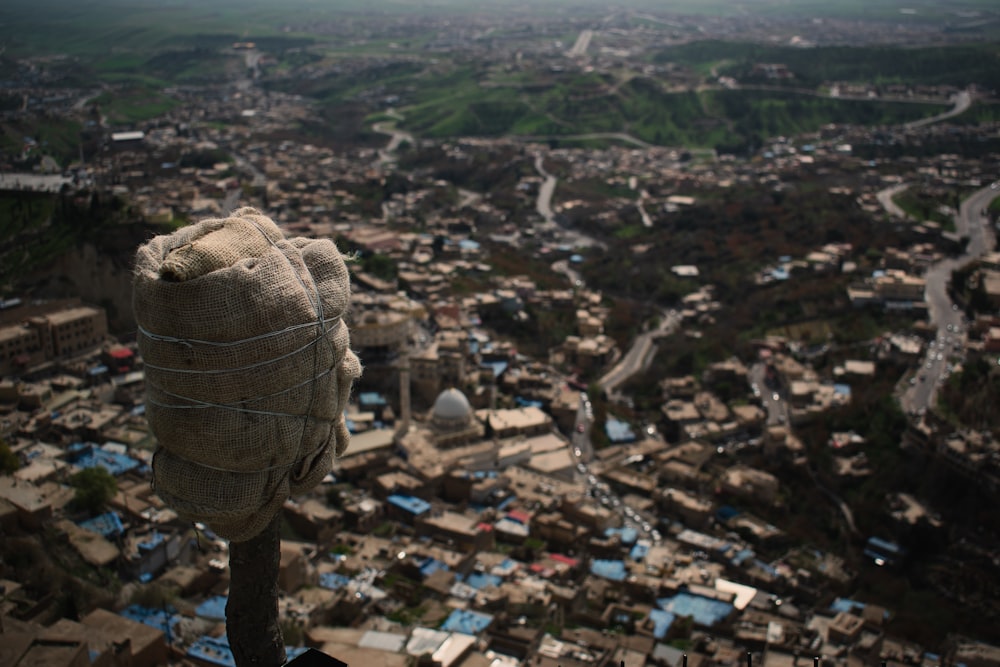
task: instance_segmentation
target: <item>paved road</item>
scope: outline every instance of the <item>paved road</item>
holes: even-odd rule
[[[570,267],[568,260],[558,260],[551,265],[552,271],[566,275],[572,285],[576,287],[583,287],[583,282],[581,274]]]
[[[661,335],[668,334],[677,328],[680,322],[680,315],[675,311],[670,311],[662,316],[658,326],[638,335],[628,351],[615,366],[599,380],[599,384],[606,393],[610,395],[622,384],[632,376],[648,367],[656,351],[655,338]]]
[[[761,402],[762,407],[767,413],[767,425],[787,424],[788,420],[788,410],[787,401],[782,399],[780,393],[767,386],[765,380],[766,368],[764,363],[759,362],[752,365],[749,371],[749,378],[752,389]]]
[[[882,190],[877,193],[877,199],[881,205],[891,216],[904,219],[909,217],[905,211],[896,204],[892,199],[898,194],[906,190],[910,185],[903,183]]]
[[[564,228],[557,223],[551,207],[551,202],[558,180],[555,176],[547,172],[544,167],[544,157],[540,151],[535,156],[535,169],[545,179],[540,187],[536,203],[536,210],[543,220],[542,231],[556,231],[562,243],[574,248],[593,247],[602,249],[606,247],[603,243],[576,230]]]
[[[594,31],[588,29],[581,32],[574,45],[567,54],[567,56],[572,58],[582,56],[585,54],[589,47],[589,45],[594,34]]]
[[[971,94],[967,91],[962,91],[953,96],[954,107],[948,111],[931,117],[907,123],[903,126],[909,129],[915,129],[956,116],[964,112],[971,106],[972,98]]]
[[[557,183],[557,178],[553,175],[547,172],[544,167],[544,158],[541,153],[537,153],[535,157],[535,170],[545,179],[539,189],[539,193],[536,202],[536,210],[546,223],[555,224],[554,215],[551,208],[551,202]]]
[[[390,140],[386,147],[379,150],[379,158],[380,162],[385,163],[390,162],[395,160],[395,152],[404,140],[412,145],[416,144],[412,134],[396,129],[394,122],[384,121],[373,124],[372,129],[377,132],[390,135]]]
[[[954,309],[947,290],[952,271],[993,250],[996,242],[995,235],[982,212],[996,196],[1000,196],[1000,189],[996,190],[986,187],[975,192],[962,203],[956,223],[958,233],[969,238],[965,253],[959,257],[945,259],[929,269],[926,275],[925,299],[927,303],[929,320],[937,330],[936,340],[930,347],[917,376],[917,382],[904,393],[901,403],[904,410],[911,413],[919,413],[932,404],[939,380],[946,371],[947,358],[955,354],[955,344],[961,345],[965,336],[962,323],[962,312]]]
[[[510,135],[505,138],[517,141],[530,142],[541,142],[571,140],[615,140],[629,143],[644,148],[651,148],[655,146],[640,139],[624,132],[599,132],[595,133],[590,133],[570,135]]]

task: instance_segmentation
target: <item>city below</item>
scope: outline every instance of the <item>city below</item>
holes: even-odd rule
[[[263,5],[244,9],[219,0],[216,12],[194,6],[140,11],[128,20],[103,3],[67,14],[80,33],[63,43],[41,5],[0,12],[0,666],[108,667],[237,665],[226,634],[230,546],[220,525],[180,517],[153,482],[154,455],[163,451],[146,420],[156,361],[144,361],[133,299],[137,247],[200,220],[264,214],[289,238],[330,239],[345,257],[352,288],[345,319],[362,370],[343,415],[351,443],[314,490],[286,499],[280,510],[279,618],[289,660],[311,647],[352,666],[545,667],[806,667],[1000,665],[1000,255],[995,241],[1000,209],[1000,11],[972,0],[952,8],[806,11],[675,10],[512,6],[493,17],[449,1],[423,15],[408,6],[328,10],[298,1],[285,17]]]

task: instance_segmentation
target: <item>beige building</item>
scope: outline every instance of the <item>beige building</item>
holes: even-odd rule
[[[925,280],[916,276],[912,276],[903,271],[889,269],[885,274],[874,279],[874,289],[875,295],[884,301],[924,301]]]
[[[33,366],[53,359],[69,357],[87,352],[100,345],[106,338],[108,333],[106,313],[103,309],[87,306],[74,306],[43,314],[34,314],[23,321],[0,326],[0,373],[8,373]]]
[[[774,502],[777,497],[779,486],[777,478],[767,472],[752,468],[741,466],[734,466],[724,472],[720,481],[722,489],[726,492],[739,496],[757,499],[767,502]]]

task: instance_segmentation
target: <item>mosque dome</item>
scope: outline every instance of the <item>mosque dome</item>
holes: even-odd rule
[[[467,426],[472,419],[472,408],[467,398],[459,389],[449,388],[441,393],[435,401],[432,412],[432,422],[436,425],[444,427]]]

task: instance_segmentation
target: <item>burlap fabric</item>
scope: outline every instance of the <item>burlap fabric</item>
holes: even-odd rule
[[[349,275],[339,251],[330,240],[286,239],[271,220],[252,208],[242,208],[226,219],[209,219],[153,239],[138,249],[135,268],[133,301],[146,377],[146,417],[159,445],[153,459],[154,486],[159,496],[182,516],[207,523],[220,535],[234,541],[245,541],[261,533],[289,496],[312,488],[330,471],[333,458],[344,451],[349,439],[343,416],[353,381],[361,375],[360,363],[349,347],[349,334],[342,317],[349,303]]]

